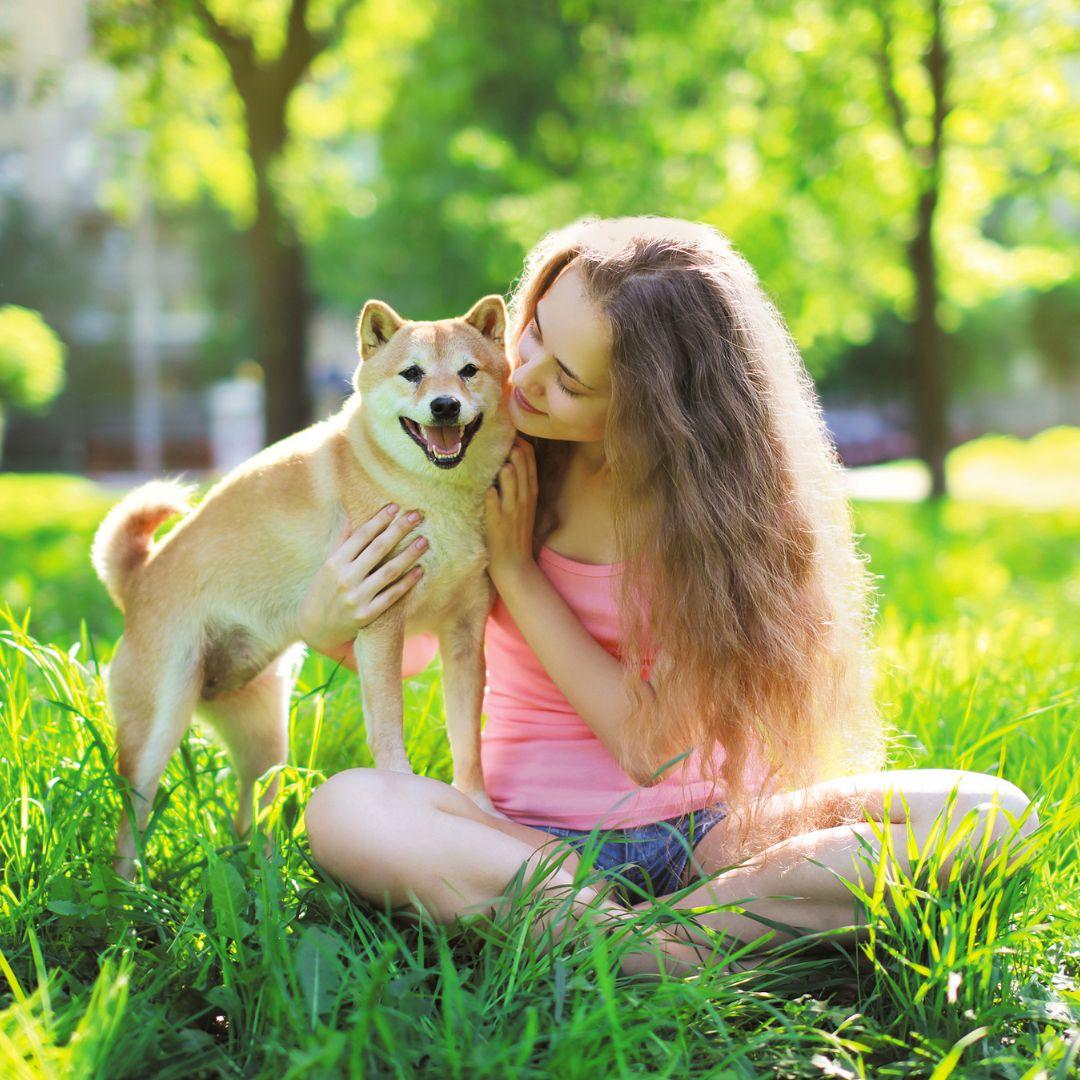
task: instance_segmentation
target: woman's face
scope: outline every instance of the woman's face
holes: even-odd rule
[[[610,394],[610,361],[611,333],[609,323],[587,296],[577,265],[571,261],[538,302],[534,319],[526,328],[518,345],[519,358],[511,376],[510,416],[515,425],[523,433],[542,438],[580,442],[602,442]]]

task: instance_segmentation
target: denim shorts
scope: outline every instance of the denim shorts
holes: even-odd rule
[[[712,828],[727,816],[729,810],[722,804],[716,804],[687,814],[644,825],[598,830],[599,849],[592,867],[610,876],[617,872],[615,887],[628,902],[635,902],[643,897],[660,897],[684,887],[690,853]],[[545,825],[533,826],[563,839],[580,852],[594,831]],[[632,895],[627,885],[641,893],[641,897]]]

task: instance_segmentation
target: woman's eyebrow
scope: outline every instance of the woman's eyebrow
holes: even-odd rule
[[[561,361],[556,357],[552,357],[563,372],[588,389],[592,390],[596,389],[587,384]],[[543,340],[543,335],[537,306],[534,310],[534,318],[541,341]]]

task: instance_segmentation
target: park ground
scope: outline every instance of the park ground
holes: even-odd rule
[[[936,507],[903,500],[913,466],[899,462],[853,493],[856,526],[881,592],[875,630],[881,661],[877,700],[892,731],[891,766],[966,768],[1002,775],[1034,797],[1041,821],[1038,843],[1020,869],[1007,875],[999,858],[977,875],[937,884],[932,853],[911,880],[884,858],[881,893],[853,897],[853,919],[868,926],[863,946],[844,952],[823,941],[776,957],[756,970],[734,973],[720,964],[694,977],[631,981],[617,977],[619,944],[581,927],[550,953],[538,953],[527,930],[538,906],[524,898],[505,920],[451,933],[415,919],[388,919],[321,877],[310,861],[301,812],[313,786],[342,767],[369,764],[356,679],[309,656],[294,697],[290,758],[280,799],[257,827],[271,845],[239,843],[230,826],[234,789],[227,757],[204,727],[194,727],[170,766],[152,820],[144,875],[132,885],[117,881],[108,869],[110,843],[121,804],[100,674],[123,624],[88,565],[91,533],[116,494],[79,477],[0,475],[0,774],[0,1075],[16,1077],[368,1076],[503,1077],[579,1076],[998,1077],[1065,1079],[1080,1067],[1080,842],[1077,631],[1080,627],[1080,430],[1058,428],[1026,442],[988,437],[955,450],[948,461],[954,496]],[[414,768],[443,780],[450,777],[437,663],[406,685],[407,739]]]

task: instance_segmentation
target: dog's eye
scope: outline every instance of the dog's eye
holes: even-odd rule
[[[398,373],[404,378],[412,383],[417,384],[423,379],[423,371],[418,365],[414,364]]]
[[[472,363],[466,365],[461,369],[460,369],[458,374],[463,378],[469,378],[477,374],[479,369]]]

